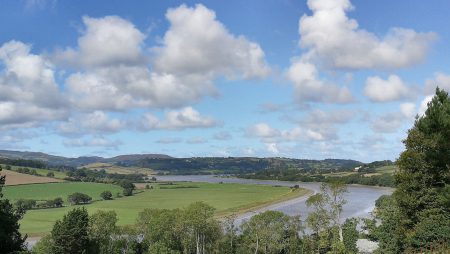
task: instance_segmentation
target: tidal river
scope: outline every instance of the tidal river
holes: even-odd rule
[[[393,193],[393,188],[357,185],[348,185],[348,193],[346,193],[345,198],[347,202],[343,209],[342,218],[343,222],[347,218],[354,217],[358,217],[362,218],[370,216],[370,212],[374,209],[376,200],[382,195]],[[298,184],[300,187],[312,190],[315,193],[319,192],[321,183],[290,182],[270,180],[257,180],[251,179],[229,178],[216,177],[211,175],[189,175],[185,176],[175,175],[169,176],[157,176],[157,180],[168,181],[182,181],[203,182],[216,183],[220,182],[229,183],[256,184],[291,186]],[[238,224],[256,214],[268,210],[275,210],[283,212],[289,215],[301,215],[302,220],[306,218],[308,214],[311,210],[307,208],[305,201],[309,197],[300,197],[286,201],[285,201],[246,213],[237,217],[237,224]]]

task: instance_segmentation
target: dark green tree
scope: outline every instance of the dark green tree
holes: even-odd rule
[[[19,231],[19,221],[23,216],[24,212],[20,209],[14,209],[12,205],[8,199],[3,199],[2,189],[5,183],[5,176],[0,176],[0,251],[3,253],[9,253],[18,251],[22,251],[24,248],[24,244],[26,237],[22,237]]]
[[[100,195],[100,197],[104,200],[111,200],[112,198],[112,193],[109,191],[103,191]]]
[[[442,235],[450,230],[450,210],[447,190],[450,183],[450,98],[447,92],[438,88],[435,95],[429,103],[424,115],[417,118],[413,126],[408,132],[408,137],[404,140],[405,150],[401,153],[397,163],[399,169],[396,175],[397,188],[393,195],[399,208],[400,216],[404,219],[401,224],[406,233],[406,241],[410,248],[417,249],[429,243],[444,241],[450,241],[450,234]],[[437,226],[426,227],[431,223]]]
[[[87,210],[83,207],[84,208],[77,208],[70,211],[65,215],[62,220],[59,220],[55,223],[51,233],[51,237],[53,241],[52,253],[57,254],[83,254],[88,253],[90,244],[88,232],[89,224],[89,218]]]

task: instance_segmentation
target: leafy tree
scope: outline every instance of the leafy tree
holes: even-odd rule
[[[109,191],[103,191],[100,195],[100,197],[104,200],[112,200],[112,193]]]
[[[12,205],[8,199],[3,198],[2,190],[5,183],[5,176],[0,176],[0,250],[4,253],[8,253],[13,252],[20,251],[24,249],[24,244],[26,237],[22,237],[19,231],[19,221],[23,216],[24,212],[20,209],[14,209]]]
[[[117,234],[117,228],[116,224],[118,220],[115,211],[102,211],[100,210],[95,213],[89,217],[89,236],[94,246],[95,253],[108,254],[113,252],[113,242],[112,238]]]
[[[15,202],[15,206],[17,209],[24,210],[24,211],[29,210],[35,207],[36,205],[36,200],[26,199],[20,199]]]
[[[242,225],[242,229],[244,241],[240,251],[245,253],[249,252],[258,253],[280,253],[287,250],[289,246],[289,240],[291,237],[298,238],[298,232],[296,229],[300,229],[300,225],[291,226],[291,222],[296,224],[300,221],[291,221],[290,217],[279,211],[266,211],[266,212],[256,215]]]
[[[126,180],[122,180],[121,182],[120,180],[119,187],[120,185],[123,189],[123,195],[126,196],[131,196],[133,194],[133,190],[136,188],[132,181]]]
[[[347,253],[358,253],[358,250],[356,244],[357,240],[359,236],[359,233],[357,229],[358,221],[356,218],[349,218],[351,219],[346,219],[342,227],[343,233],[343,240],[346,252]]]
[[[429,103],[424,115],[417,118],[412,128],[408,131],[408,135],[404,142],[406,149],[401,153],[397,163],[399,169],[396,175],[397,188],[393,195],[396,201],[402,219],[401,225],[407,233],[406,242],[411,247],[417,249],[429,243],[443,241],[450,241],[450,234],[442,235],[442,233],[450,231],[450,215],[449,196],[445,194],[450,182],[450,98],[447,92],[438,88],[435,95]],[[438,227],[427,227],[426,225],[432,222]],[[433,230],[439,228],[439,233]]]
[[[50,234],[41,238],[35,245],[32,250],[32,254],[47,254],[52,253],[52,249],[54,244],[53,241],[51,234]]]
[[[54,173],[53,172],[49,172],[45,175],[48,177],[54,177]]]
[[[74,193],[69,195],[68,198],[69,203],[73,205],[86,204],[91,202],[92,198],[86,194],[77,192]]]
[[[215,245],[220,237],[221,231],[220,223],[214,218],[214,208],[209,205],[202,202],[195,202],[190,205],[182,212],[181,225],[184,233],[182,242],[185,250],[190,248],[191,243],[195,243],[195,249],[197,254],[203,254],[209,252],[208,250],[214,249]]]
[[[52,253],[59,254],[64,254],[68,253],[75,254],[83,254],[89,252],[89,238],[88,234],[89,220],[88,211],[84,208],[76,208],[70,211],[64,216],[62,220],[59,220],[55,223],[51,233],[52,241],[53,239]]]

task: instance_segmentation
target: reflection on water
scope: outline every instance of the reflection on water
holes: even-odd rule
[[[375,206],[375,200],[385,194],[392,194],[393,188],[353,185],[348,185],[348,192],[346,195],[347,204],[343,208],[342,218],[343,222],[346,218],[355,217],[368,217]],[[291,186],[297,184],[301,187],[309,189],[315,192],[319,192],[321,183],[286,182],[271,180],[256,180],[250,179],[228,178],[217,177],[210,175],[196,175],[180,176],[158,176],[157,179],[164,181],[182,181],[203,182],[216,183],[220,182],[229,183],[256,184]],[[283,212],[289,215],[299,215],[299,213],[304,220],[310,211],[305,204],[307,197],[301,197],[295,199],[289,200],[244,214],[238,217],[238,225],[242,220],[250,218],[253,215],[268,210],[275,210]]]

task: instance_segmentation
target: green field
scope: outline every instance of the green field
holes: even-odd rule
[[[15,166],[10,166],[13,171],[17,171],[18,168],[27,168],[31,170],[36,170],[36,171],[39,175],[46,176],[47,174],[47,173],[51,172],[54,174],[54,178],[63,179],[68,176],[66,174],[66,173],[58,171],[56,171],[45,169],[41,169],[29,167]],[[6,165],[2,164],[0,164],[4,168],[6,168]]]
[[[109,184],[95,183],[71,182],[64,182],[62,183],[29,184],[24,185],[8,186],[4,187],[3,192],[6,198],[13,202],[19,199],[27,199],[44,200],[48,200],[60,197],[66,200],[67,196],[75,192],[81,192],[86,194],[90,196],[95,200],[100,200],[100,193],[106,190],[110,191],[114,194],[118,192],[122,194],[122,188],[116,185]]]
[[[397,166],[393,165],[389,165],[391,166],[385,166],[377,168],[376,167],[376,172],[381,173],[388,173],[392,174],[398,169]]]
[[[263,185],[228,184],[196,183],[187,183],[170,186],[163,185],[169,189],[160,189],[158,184],[154,184],[154,189],[140,192],[131,197],[124,197],[109,201],[94,202],[86,207],[90,213],[100,210],[115,210],[119,219],[119,225],[133,224],[139,212],[146,208],[165,208],[169,209],[185,207],[193,202],[199,201],[203,201],[211,205],[217,209],[217,215],[221,216],[226,214],[243,212],[261,206],[287,199],[308,194],[308,190],[300,189],[292,192],[288,187],[275,187]],[[73,207],[63,207],[63,208],[32,210],[28,211],[21,223],[21,232],[27,233],[31,236],[41,235],[50,231],[55,221],[59,219]],[[59,196],[42,188],[43,193],[39,194],[36,189],[33,194],[26,194],[29,196],[41,197],[46,195]],[[25,196],[24,190],[15,189],[19,193],[11,193],[11,189],[7,195],[17,198]],[[77,190],[82,192],[87,189],[89,184],[86,184],[83,189]],[[188,188],[181,188],[184,186],[191,186]],[[53,184],[40,184],[43,186]]]

